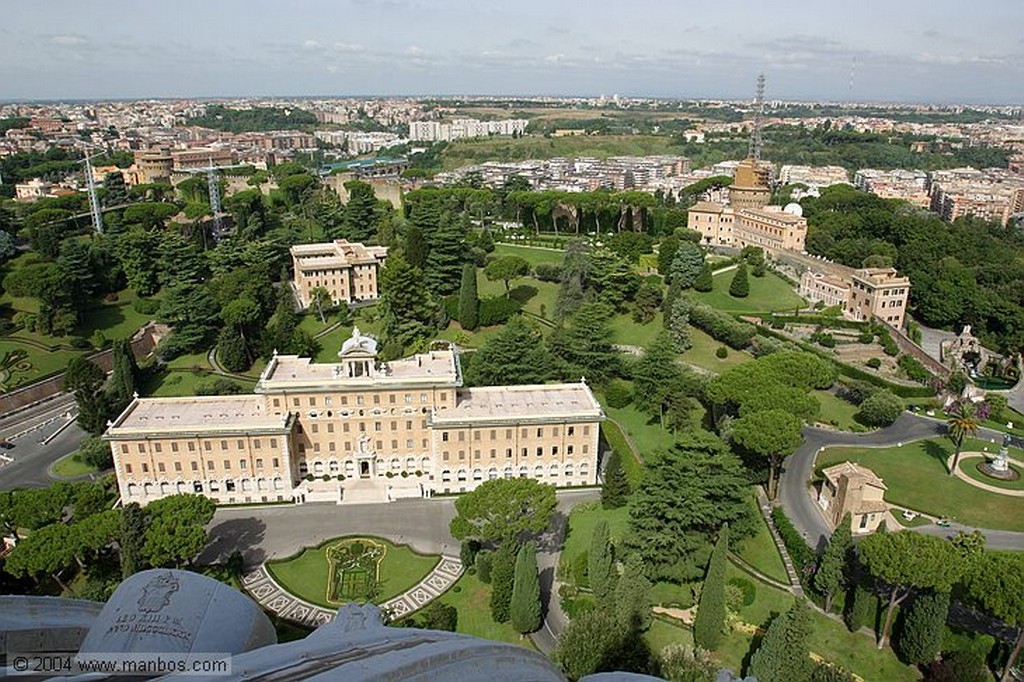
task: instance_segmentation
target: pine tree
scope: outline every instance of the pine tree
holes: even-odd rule
[[[700,273],[694,283],[693,288],[699,292],[709,292],[713,290],[713,273],[711,264],[705,260]]]
[[[601,496],[602,507],[606,509],[613,509],[625,506],[631,493],[631,487],[622,465],[621,458],[618,451],[613,449],[606,464],[604,474],[604,480],[602,485]]]
[[[825,598],[825,610],[830,611],[833,598],[837,592],[845,586],[845,572],[849,555],[852,548],[851,516],[847,513],[833,533],[823,554],[817,570],[814,576],[814,586]]]
[[[588,578],[591,589],[595,597],[601,602],[609,597],[614,589],[615,581],[615,572],[614,549],[610,541],[609,529],[607,521],[603,520],[598,522],[592,535],[588,559]]]
[[[388,338],[404,346],[410,345],[416,341],[425,338],[431,333],[434,311],[427,292],[423,274],[409,263],[400,252],[389,255],[381,272],[380,281],[380,303],[385,332]]]
[[[463,268],[460,290],[458,315],[460,324],[465,329],[471,331],[477,329],[479,317],[479,300],[477,290],[477,275],[476,266],[472,264],[466,264]]]
[[[700,274],[704,263],[704,253],[699,246],[690,242],[682,242],[679,247],[673,260],[670,276],[671,282],[685,289],[692,287]]]
[[[697,613],[694,623],[694,642],[706,650],[715,650],[721,641],[726,621],[725,576],[728,547],[728,525],[723,525],[710,559],[702,589]]]
[[[662,239],[658,247],[658,273],[667,277],[670,273],[673,262],[680,245],[680,241],[678,237],[674,235],[668,235]]]
[[[454,217],[449,213],[444,213],[437,227],[433,231],[424,233],[429,247],[424,274],[429,289],[435,296],[442,297],[458,291],[463,266],[466,261],[466,240],[468,233],[468,222]]]
[[[872,626],[873,616],[877,613],[878,599],[862,586],[856,585],[847,595],[843,617],[845,623],[849,631],[855,632],[866,626]]]
[[[498,333],[488,339],[480,350],[473,354],[472,363],[468,373],[475,385],[489,386],[535,384],[543,383],[550,378],[553,359],[544,342],[542,334],[521,316],[517,315],[510,320]]]
[[[125,579],[144,568],[142,553],[142,547],[145,535],[146,523],[146,516],[139,505],[135,502],[125,505],[122,515],[122,527],[119,541],[122,575]]]
[[[541,624],[541,607],[539,578],[535,547],[531,541],[521,547],[516,558],[514,574],[514,580],[510,608],[510,617],[513,628],[522,634],[526,634],[538,630]]]
[[[560,287],[557,295],[554,313],[556,320],[561,321],[571,317],[584,302],[585,298],[584,289],[587,283],[590,247],[586,243],[579,241],[573,241],[568,244],[563,261]]]
[[[492,564],[490,577],[492,590],[490,598],[490,607],[492,618],[495,622],[502,623],[508,621],[510,616],[510,608],[514,584],[517,557],[512,542],[506,541],[492,554]]]
[[[752,656],[749,672],[761,682],[808,682],[813,671],[813,665],[810,658],[807,640],[810,634],[809,615],[805,601],[800,599],[785,613],[777,617],[769,626],[758,648]]]
[[[422,229],[419,225],[411,224],[406,227],[404,234],[404,249],[406,258],[411,265],[421,270],[425,269],[427,256],[429,248]]]
[[[69,289],[76,294],[71,299],[81,308],[83,303],[87,303],[86,299],[97,293],[98,284],[94,275],[90,261],[90,249],[88,243],[75,239],[67,239],[60,245],[60,254],[57,261]]]
[[[249,368],[250,362],[245,341],[236,329],[226,325],[218,335],[216,350],[216,356],[221,365],[229,372],[242,372]]]
[[[622,575],[617,578],[614,589],[614,597],[616,613],[619,622],[629,631],[637,632],[647,630],[650,626],[653,618],[651,613],[652,603],[650,592],[652,585],[645,575],[642,561],[638,555],[632,553],[626,559]]]
[[[595,383],[599,383],[608,378],[618,370],[619,356],[612,343],[613,337],[609,321],[611,311],[603,303],[587,303],[578,308],[567,327],[557,330],[552,339],[552,350],[568,364],[567,374],[575,380],[581,375],[592,378]]]
[[[740,263],[732,280],[730,285],[729,292],[730,296],[738,298],[746,298],[749,294],[749,281],[746,263]]]
[[[372,186],[365,182],[357,180],[353,180],[343,184],[349,195],[348,201],[345,205],[342,230],[346,239],[354,242],[365,243],[373,240],[376,233],[376,208],[377,202]]]
[[[121,205],[127,203],[129,199],[127,187],[122,172],[118,170],[106,174],[103,181],[103,186],[106,191],[103,203],[105,207],[111,207]]]
[[[935,660],[941,646],[950,603],[950,593],[929,591],[918,593],[905,618],[900,635],[896,640],[897,650],[901,657],[906,663],[919,665],[928,663]]]
[[[682,371],[676,360],[677,352],[674,341],[668,333],[660,332],[645,350],[644,354],[634,367],[633,371],[635,394],[634,401],[637,407],[650,414],[663,419],[664,407],[668,399],[668,395],[675,390],[682,375]]]

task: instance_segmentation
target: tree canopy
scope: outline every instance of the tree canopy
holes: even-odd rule
[[[486,481],[472,491],[459,496],[455,503],[457,515],[450,523],[450,531],[456,539],[475,539],[485,542],[496,543],[514,541],[522,537],[541,533],[549,527],[556,505],[554,487],[528,478],[512,478]]]

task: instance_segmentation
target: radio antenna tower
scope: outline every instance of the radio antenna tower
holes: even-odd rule
[[[764,105],[764,97],[765,75],[762,73],[758,75],[756,82],[756,93],[754,103],[754,115],[752,128],[748,151],[748,157],[752,158],[756,161],[760,161],[763,142],[762,135],[762,121]]]
[[[93,167],[91,161],[91,156],[87,153],[85,157],[86,174],[86,181],[91,214],[94,229],[97,234],[103,234],[102,212],[100,202],[98,198]]]
[[[209,198],[211,209],[213,213],[215,235],[218,240],[223,230],[223,224],[221,215],[222,211],[216,168],[211,157],[209,160],[209,165],[206,170]]]

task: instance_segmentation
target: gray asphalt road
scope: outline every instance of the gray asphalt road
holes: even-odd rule
[[[0,419],[0,439],[6,439],[15,444],[14,449],[0,451],[15,461],[0,465],[0,489],[10,489],[20,487],[42,487],[54,482],[46,471],[56,460],[75,451],[87,434],[74,424],[68,427],[47,444],[41,443],[67,421],[65,415],[75,402],[67,396],[12,416]]]
[[[809,427],[804,429],[804,443],[785,462],[780,478],[779,499],[787,515],[797,529],[811,545],[820,548],[827,542],[830,530],[816,507],[808,488],[813,475],[814,460],[819,450],[825,447],[836,445],[889,446],[947,433],[943,422],[905,412],[892,426],[865,434],[857,434],[824,430]],[[1024,549],[1024,533],[983,529],[991,549]],[[949,536],[962,529],[974,530],[963,526],[944,528],[934,526],[921,526],[913,530],[937,536]],[[1001,434],[983,428],[978,434],[980,438],[1001,440]]]
[[[305,547],[314,546],[327,539],[348,534],[370,534],[409,545],[421,552],[458,555],[461,544],[448,533],[449,522],[455,515],[454,498],[435,498],[430,500],[402,500],[387,504],[355,505],[316,504],[234,508],[218,508],[209,526],[211,541],[200,557],[201,562],[223,561],[235,550],[241,551],[248,565],[293,555]],[[541,580],[542,599],[546,605],[544,627],[532,637],[538,648],[546,653],[553,651],[559,634],[568,621],[559,606],[555,576],[568,513],[575,504],[600,497],[596,489],[558,492],[558,510],[552,530],[540,539],[537,557]]]

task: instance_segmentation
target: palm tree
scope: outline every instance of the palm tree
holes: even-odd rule
[[[957,469],[961,453],[963,442],[966,436],[973,435],[977,432],[980,423],[977,417],[974,404],[970,402],[961,402],[954,410],[951,417],[947,421],[948,433],[955,446],[955,452],[953,461],[948,473],[951,477]]]

